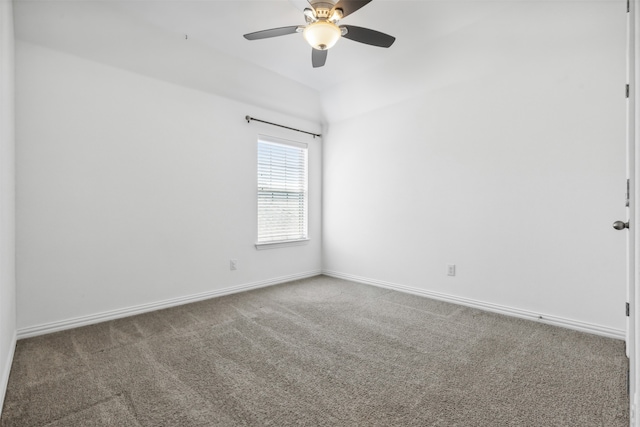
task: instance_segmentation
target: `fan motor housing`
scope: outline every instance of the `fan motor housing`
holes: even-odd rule
[[[320,0],[322,1],[308,1],[315,10],[322,9],[326,9],[330,10],[334,7],[336,2],[334,1],[324,1]]]

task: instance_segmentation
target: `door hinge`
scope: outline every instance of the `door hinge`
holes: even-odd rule
[[[627,301],[625,310],[626,312],[626,316],[629,317],[630,315],[630,305]]]
[[[630,181],[628,178],[626,181],[626,193],[625,202],[625,206],[628,207],[630,206]]]
[[[626,84],[625,92],[626,96],[626,98],[629,98],[630,92],[630,85],[628,84]]]
[[[630,393],[630,381],[631,383],[630,375],[630,371],[631,370],[627,369],[627,395],[631,394]]]

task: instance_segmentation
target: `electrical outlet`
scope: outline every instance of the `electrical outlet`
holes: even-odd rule
[[[447,267],[447,275],[450,276],[455,276],[456,274],[456,268],[455,264],[448,264]]]
[[[230,262],[230,270],[237,270],[237,259],[231,259]]]

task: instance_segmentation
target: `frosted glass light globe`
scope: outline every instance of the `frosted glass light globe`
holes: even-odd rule
[[[305,39],[314,49],[321,50],[325,50],[330,48],[335,45],[335,44],[341,36],[341,31],[338,26],[328,21],[321,20],[310,24],[304,29],[303,34]]]

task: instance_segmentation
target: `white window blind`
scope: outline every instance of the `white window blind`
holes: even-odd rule
[[[307,239],[307,148],[305,144],[268,137],[260,136],[258,140],[258,190],[257,194],[258,212],[258,244],[264,244],[293,241]]]

